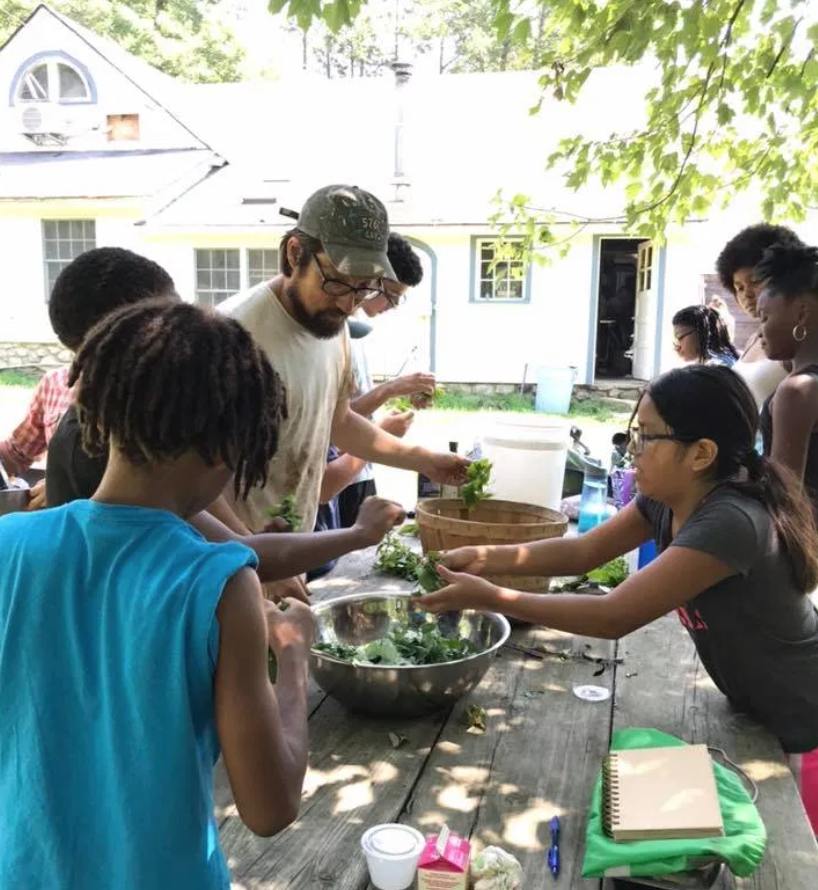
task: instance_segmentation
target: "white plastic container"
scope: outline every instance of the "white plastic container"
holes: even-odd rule
[[[496,498],[530,504],[555,510],[559,509],[561,503],[566,461],[570,439],[570,423],[549,419],[530,418],[498,421],[483,438],[483,455],[493,463],[491,491]]]
[[[371,881],[378,890],[407,890],[412,884],[425,843],[424,836],[414,828],[400,824],[382,824],[368,829],[363,835],[361,844],[366,857]]]

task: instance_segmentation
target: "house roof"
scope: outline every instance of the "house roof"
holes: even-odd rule
[[[0,153],[0,200],[40,200],[66,198],[142,198],[159,196],[168,189],[174,189],[177,194],[204,177],[214,164],[223,163],[209,151],[193,149],[175,151],[91,152]]]
[[[0,47],[0,52],[10,43],[21,29],[25,27],[38,15],[48,15],[60,22],[62,26],[70,30],[92,50],[116,69],[151,101],[169,115],[199,143],[202,148],[210,149],[210,145],[195,132],[184,119],[183,105],[184,85],[123,48],[114,41],[100,35],[44,4],[39,4]]]
[[[594,72],[576,106],[547,97],[539,114],[528,114],[539,97],[538,74],[529,72],[418,77],[402,88],[404,177],[395,177],[395,125],[399,113],[398,92],[391,77],[332,81],[308,75],[271,83],[185,86],[187,119],[231,164],[162,212],[153,224],[184,227],[286,225],[274,203],[263,205],[246,202],[255,193],[275,197],[278,204],[298,209],[311,191],[331,181],[354,182],[384,198],[394,225],[487,225],[497,209],[494,197],[501,187],[507,196],[518,193],[530,194],[537,207],[565,211],[565,219],[619,215],[625,199],[619,189],[588,188],[576,193],[566,188],[561,173],[545,170],[545,160],[561,138],[580,132],[587,137],[607,138],[613,131],[638,127],[643,115],[641,98],[651,78],[644,69],[622,68]],[[410,184],[399,188],[401,201],[395,201],[396,181]]]

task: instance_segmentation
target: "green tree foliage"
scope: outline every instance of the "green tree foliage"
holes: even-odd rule
[[[191,82],[211,82],[234,81],[240,79],[244,52],[231,33],[229,25],[232,3],[224,0],[49,0],[52,8],[103,36],[108,38],[168,74]],[[4,42],[38,5],[38,0],[0,0],[0,43]]]
[[[328,78],[369,76],[377,73],[403,52],[433,55],[440,73],[459,73],[526,69],[534,67],[539,47],[544,40],[545,7],[536,7],[535,0],[526,0],[535,20],[532,40],[514,43],[509,36],[499,41],[492,26],[492,0],[370,0],[349,23],[334,29],[335,17],[313,19],[305,32],[304,66],[323,72]],[[299,18],[297,14],[292,24],[298,29]]]
[[[529,48],[536,33],[543,95],[574,103],[594,67],[646,62],[645,96],[621,97],[621,101],[645,103],[645,126],[635,132],[616,132],[597,142],[578,134],[563,141],[548,159],[548,166],[564,171],[568,186],[578,189],[590,181],[624,184],[626,197],[620,220],[633,230],[660,238],[670,223],[702,216],[715,206],[727,206],[736,193],[751,187],[760,191],[763,218],[801,220],[810,206],[818,205],[818,5],[812,0],[535,0],[534,8],[524,9],[508,0],[489,0],[496,41]],[[363,0],[270,0],[270,10],[296,16],[302,26],[319,17],[333,30],[355,19]],[[554,243],[549,218],[532,209],[529,196],[521,194],[506,200],[503,214],[534,248]]]

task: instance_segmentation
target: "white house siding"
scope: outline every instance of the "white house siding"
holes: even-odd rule
[[[42,219],[34,216],[6,217],[0,216],[0,266],[3,270],[3,282],[0,288],[0,342],[22,342],[37,343],[53,341],[54,337],[48,317],[43,250]],[[96,246],[121,246],[140,250],[141,242],[131,218],[96,217]],[[44,212],[44,218],[95,218],[87,213],[56,216]]]

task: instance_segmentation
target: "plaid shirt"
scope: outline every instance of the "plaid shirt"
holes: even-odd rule
[[[72,402],[72,391],[68,386],[69,367],[61,367],[45,374],[36,387],[26,418],[5,441],[0,442],[0,461],[10,475],[18,475],[28,469],[46,450],[51,437],[64,413]]]

